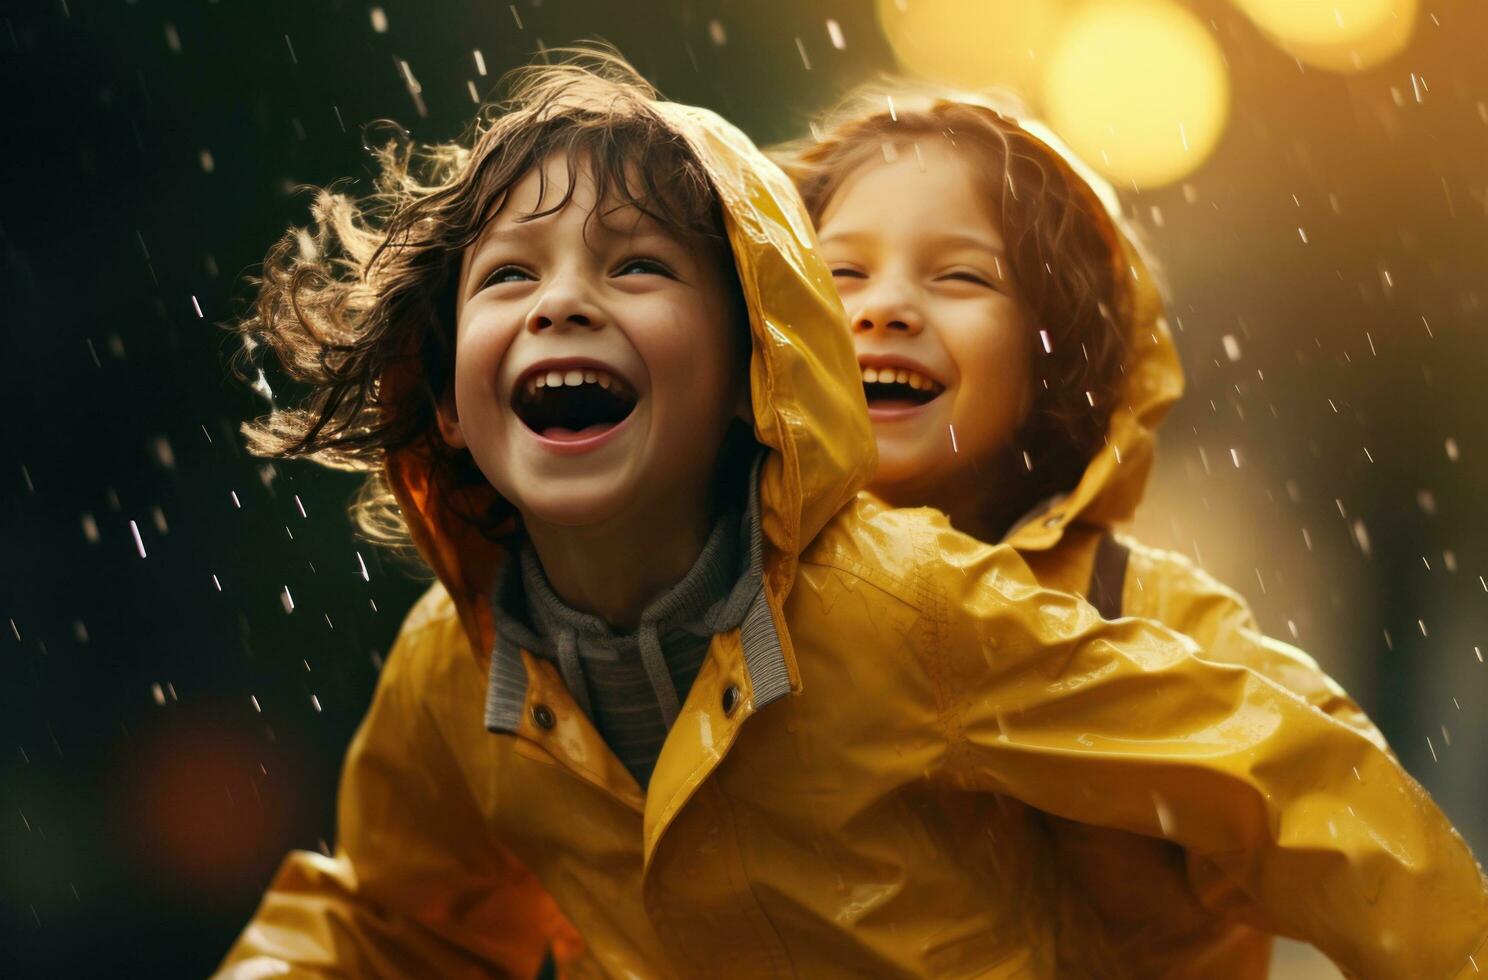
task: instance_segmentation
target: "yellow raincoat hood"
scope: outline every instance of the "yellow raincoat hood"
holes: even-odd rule
[[[1164,312],[1163,296],[1146,260],[1121,214],[1122,206],[1113,186],[1076,156],[1048,126],[1035,118],[1017,118],[1017,126],[1045,146],[1054,165],[1063,168],[1071,187],[1086,189],[1105,212],[1118,248],[1129,294],[1125,325],[1125,352],[1121,366],[1122,384],[1107,423],[1104,445],[1090,460],[1072,491],[1042,505],[1024,518],[1004,540],[1024,553],[1057,547],[1072,522],[1105,529],[1130,521],[1141,501],[1154,460],[1157,428],[1184,391],[1184,375]],[[958,95],[954,101],[1001,117],[1009,109],[970,95]]]
[[[1091,459],[1074,490],[1046,505],[1019,525],[1005,540],[1021,551],[1041,551],[1057,546],[1068,526],[1075,522],[1106,528],[1132,520],[1143,495],[1155,457],[1156,429],[1185,389],[1182,370],[1168,325],[1158,287],[1136,247],[1122,235],[1132,294],[1125,358],[1122,367],[1123,384],[1108,423],[1105,444]]]
[[[1027,977],[1152,975],[1086,960],[1077,895],[1055,872],[1041,814],[1171,841],[1229,887],[1222,895],[1271,929],[1311,941],[1360,977],[1469,975],[1468,954],[1488,943],[1488,897],[1471,854],[1423,792],[1378,746],[1256,674],[1191,657],[1192,645],[1138,619],[1107,623],[1071,595],[1041,590],[1013,548],[978,545],[927,511],[890,511],[857,490],[874,464],[870,425],[843,315],[794,188],[742,135],[707,111],[654,104],[708,168],[722,201],[753,330],[751,381],[756,438],[769,449],[757,488],[764,549],[764,612],[790,675],[790,696],[761,698],[745,626],[715,635],[642,795],[548,664],[520,650],[529,684],[513,731],[488,734],[481,704],[492,633],[484,595],[500,551],[460,525],[415,454],[393,456],[387,470],[417,544],[442,579],[409,614],[342,771],[335,854],[292,853],[223,966],[225,976],[531,976],[553,946],[565,974],[598,977]],[[1123,501],[1096,491],[1083,513]]]

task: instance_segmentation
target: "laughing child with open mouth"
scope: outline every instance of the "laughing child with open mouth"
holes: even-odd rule
[[[856,358],[805,210],[788,180],[737,131],[707,111],[666,103],[614,58],[592,55],[520,74],[509,100],[462,145],[385,154],[381,196],[365,206],[331,193],[318,198],[314,233],[290,234],[269,256],[246,334],[272,349],[310,397],[250,430],[256,450],[370,471],[358,516],[377,533],[404,532],[440,580],[408,615],[344,765],[335,855],[291,854],[223,966],[226,976],[531,976],[550,947],[567,975],[624,976],[1054,976],[1072,935],[1041,814],[1170,840],[1294,933],[1318,940],[1392,925],[1401,906],[1427,903],[1465,923],[1460,938],[1432,949],[1406,934],[1358,959],[1362,974],[1440,976],[1466,966],[1471,928],[1486,921],[1480,873],[1462,841],[1384,749],[1252,671],[1199,660],[1191,643],[1142,620],[1107,621],[1071,594],[1041,590],[1013,549],[978,544],[929,511],[894,511],[857,492],[873,470],[873,445]],[[1292,817],[1346,798],[1331,825]],[[1378,831],[1410,803],[1410,826]]]

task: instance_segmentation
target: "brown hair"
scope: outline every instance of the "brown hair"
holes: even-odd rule
[[[798,186],[815,222],[849,175],[871,158],[909,148],[918,140],[943,139],[976,162],[992,211],[1005,241],[1010,275],[1037,328],[1047,332],[1049,350],[1041,339],[1032,345],[1036,397],[1033,411],[1018,436],[1016,448],[1026,454],[1030,476],[1024,509],[1052,494],[1071,490],[1102,443],[1120,390],[1133,299],[1129,267],[1115,221],[1093,189],[1058,152],[1017,123],[1011,102],[996,107],[908,86],[876,84],[859,89],[821,123],[812,127],[813,137],[777,149],[776,157]]]
[[[287,378],[310,389],[305,402],[243,426],[250,450],[258,455],[309,458],[334,468],[370,471],[351,513],[362,533],[381,544],[406,546],[408,532],[382,472],[389,453],[412,447],[429,456],[437,484],[452,502],[463,498],[460,489],[488,484],[466,451],[449,449],[437,433],[436,406],[453,370],[457,282],[463,251],[478,239],[514,184],[553,153],[568,157],[568,186],[560,200],[525,221],[558,211],[571,200],[579,165],[587,165],[599,201],[635,208],[681,238],[705,241],[729,261],[720,204],[699,159],[655,109],[656,91],[612,51],[560,48],[558,63],[528,66],[506,76],[507,98],[483,107],[462,139],[452,142],[418,146],[404,136],[372,149],[380,168],[373,193],[359,200],[330,188],[316,192],[310,229],[291,228],[267,254],[249,314],[231,326],[244,340],[239,376],[257,375],[256,388],[268,394],[268,383],[252,360],[259,346],[272,350]],[[497,500],[495,512],[463,515],[488,531],[509,524],[510,504]]]

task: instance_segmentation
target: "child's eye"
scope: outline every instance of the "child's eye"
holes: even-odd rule
[[[864,279],[868,278],[867,274],[860,270],[849,267],[837,267],[831,269],[831,274],[833,278],[845,278]]]
[[[967,270],[955,270],[944,274],[938,277],[942,282],[948,280],[966,282],[992,289],[997,289],[996,285],[988,278],[978,273]]]
[[[626,261],[616,269],[614,274],[618,276],[637,275],[660,275],[669,277],[673,276],[672,270],[663,263],[657,260],[646,258],[634,258]]]
[[[509,282],[524,281],[531,281],[536,278],[531,272],[515,265],[504,265],[491,272],[483,283],[483,287]]]

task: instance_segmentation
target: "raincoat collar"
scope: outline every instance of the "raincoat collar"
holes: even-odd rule
[[[523,659],[523,650],[557,662],[549,648],[552,644],[519,618],[527,604],[523,592],[534,585],[532,571],[518,567],[525,561],[536,560],[524,554],[508,558],[498,572],[491,596],[492,614],[497,624],[486,695],[485,726],[491,733],[517,733],[521,728],[528,696],[528,676]],[[696,567],[679,585],[648,608],[643,620],[668,620],[670,612],[678,612],[716,633],[742,627],[762,600],[764,539],[760,528],[758,484],[763,453],[749,471],[747,499],[739,522],[725,518],[716,525],[714,533],[741,532],[742,569],[726,592],[714,602],[697,581],[704,571]],[[746,667],[752,688],[760,693],[754,701],[756,710],[788,693],[792,684],[773,620],[767,615],[750,629],[740,629]],[[599,618],[567,609],[563,620],[574,630],[608,635],[608,630]],[[588,712],[582,684],[576,686],[561,663],[557,663],[575,701]],[[621,637],[618,641],[635,645],[635,637]],[[562,608],[561,598],[550,600]]]

